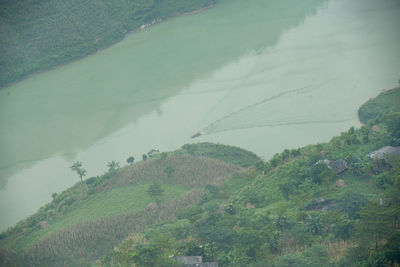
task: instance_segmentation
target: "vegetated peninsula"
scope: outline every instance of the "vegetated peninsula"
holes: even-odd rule
[[[53,201],[41,208],[38,212],[0,234],[0,266],[180,266],[174,256],[201,256],[204,262],[216,262],[221,266],[396,266],[400,261],[400,224],[400,124],[399,101],[387,101],[385,92],[360,107],[360,113],[378,114],[367,118],[360,129],[352,128],[328,142],[295,149],[287,149],[265,162],[252,153],[235,147],[205,143],[185,145],[177,151],[159,153],[153,151],[136,164],[130,157],[126,166],[119,168],[117,163],[109,164],[110,170],[102,176],[86,179],[61,193],[53,195]],[[391,103],[380,112],[373,111],[382,103]],[[400,92],[398,88],[389,92],[398,96]]]
[[[368,121],[375,118],[379,118],[383,117],[387,114],[392,113],[400,113],[400,92],[399,87],[393,89],[384,91],[375,98],[371,99],[364,104],[359,108],[358,113],[359,118],[362,123],[368,123]],[[399,84],[400,86],[400,79]]]
[[[107,47],[123,39],[128,32],[139,30],[171,17],[204,9],[214,5],[215,0],[111,0],[107,1],[101,0],[59,1],[61,0],[29,1],[17,0],[15,1],[0,1],[0,88],[23,78],[32,73],[48,69],[77,59],[95,52],[100,49]]]

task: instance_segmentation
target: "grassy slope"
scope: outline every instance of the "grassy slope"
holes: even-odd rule
[[[19,249],[23,249],[57,232],[67,228],[72,227],[77,224],[88,222],[105,217],[109,217],[127,214],[133,214],[145,209],[147,205],[153,201],[149,196],[146,191],[151,184],[141,184],[139,185],[132,185],[116,188],[109,191],[96,194],[90,197],[72,210],[61,217],[50,221],[51,223],[47,229],[41,230],[38,229],[27,234],[26,233],[22,239],[16,239],[17,242],[13,244],[13,247],[17,247]],[[179,197],[186,192],[191,191],[183,186],[166,184],[162,186],[165,191],[163,197],[163,201],[165,202],[175,197]]]
[[[72,248],[72,252],[64,260],[73,258],[86,260],[95,258],[96,253],[105,253],[110,249],[109,244],[93,245],[94,240],[101,240],[106,238],[112,245],[134,229],[139,229],[153,222],[173,216],[174,210],[199,200],[199,191],[205,185],[209,184],[220,185],[227,175],[241,168],[228,162],[233,160],[229,156],[226,163],[208,157],[191,155],[179,151],[170,153],[162,153],[151,159],[126,166],[113,173],[107,173],[100,177],[91,178],[68,189],[56,197],[52,202],[41,208],[38,212],[27,219],[20,222],[14,227],[3,233],[0,242],[2,249],[8,248],[17,251],[37,251],[34,253],[42,253],[49,245],[57,247],[65,247],[65,242],[72,243],[71,233],[90,233],[93,229],[93,225],[97,225],[96,229],[97,235],[88,237],[91,246],[84,246],[83,250],[89,247],[91,255],[86,258],[75,253],[79,248]],[[152,200],[145,191],[154,182],[160,183],[165,191],[162,200],[160,208],[153,211],[146,208]],[[221,145],[212,148],[215,153],[229,153],[235,150],[235,157],[241,158],[245,161],[249,160],[248,152],[243,150]],[[45,257],[40,264],[56,265],[61,263],[54,261],[54,257]],[[40,221],[46,221],[50,224],[46,230],[38,227]],[[115,233],[109,232],[114,226],[122,228],[120,232]],[[165,171],[167,167],[173,169],[173,173],[168,176]],[[259,158],[252,154],[254,163]],[[161,216],[155,215],[163,212],[166,213]],[[124,227],[117,226],[124,222]],[[199,143],[198,148],[204,146]],[[78,243],[83,240],[74,240]],[[32,260],[25,258],[26,262]],[[113,236],[117,236],[114,241]]]
[[[258,156],[251,152],[240,148],[231,146],[210,143],[206,143],[188,144],[184,145],[181,150],[180,150],[175,153],[187,153],[191,155],[195,155],[204,156],[224,161],[243,167],[248,167],[254,165],[256,162],[262,160]]]
[[[12,1],[2,1],[0,3],[0,87],[4,86],[9,83],[20,79],[34,72],[47,69],[79,58],[94,52],[122,40],[127,32],[138,29],[141,25],[150,23],[157,19],[162,19],[182,13],[196,10],[213,4],[214,0],[166,0],[162,1],[150,0],[115,0],[107,1],[101,0],[59,1],[61,0],[27,1],[20,0]]]
[[[361,106],[359,110],[358,109],[358,114],[359,118],[362,123],[366,123],[370,120],[374,118],[380,117],[391,112],[400,112],[400,87],[391,90],[387,90],[380,94],[375,98],[371,99]]]

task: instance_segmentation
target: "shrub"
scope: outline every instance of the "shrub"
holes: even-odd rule
[[[298,254],[291,254],[280,257],[276,263],[276,267],[290,267],[294,266],[301,267],[315,267],[326,266],[329,262],[329,255],[326,249],[320,246],[314,246],[309,249],[303,252]]]
[[[176,212],[176,217],[179,219],[186,219],[193,223],[201,218],[202,213],[203,211],[202,207],[198,206],[190,206],[186,208],[185,208],[182,210]]]
[[[96,182],[96,177],[92,177],[85,180],[85,181],[87,185],[90,185]]]
[[[348,217],[351,219],[357,219],[360,217],[359,213],[362,207],[366,205],[367,201],[367,198],[363,195],[357,192],[353,192],[347,191],[342,198],[339,208],[344,212],[347,213]]]

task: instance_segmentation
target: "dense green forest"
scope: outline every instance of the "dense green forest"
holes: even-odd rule
[[[400,261],[400,151],[395,149],[400,139],[400,114],[393,105],[399,105],[396,101],[384,107],[384,113],[374,111],[381,101],[387,104],[386,91],[362,107],[364,114],[373,114],[360,129],[352,128],[327,142],[296,149],[287,149],[265,162],[252,153],[235,147],[206,143],[185,145],[175,152],[152,153],[136,164],[132,158],[123,168],[109,162],[109,171],[102,176],[88,178],[59,194],[54,194],[52,202],[42,207],[38,212],[0,234],[0,266],[178,266],[172,256],[202,256],[204,261],[216,261],[221,266],[396,266]],[[400,88],[389,91],[398,96]]]
[[[127,32],[138,30],[144,25],[151,24],[170,17],[212,6],[215,0],[113,0],[109,1],[99,0],[61,1],[60,0],[28,1],[18,0],[14,1],[0,0],[0,87],[23,78],[32,73],[54,67],[61,64],[70,62],[113,44],[123,39]]]

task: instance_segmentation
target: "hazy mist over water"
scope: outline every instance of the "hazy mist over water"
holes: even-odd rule
[[[392,88],[400,77],[400,16],[400,0],[358,0],[302,1],[301,7],[296,1],[234,0],[222,0],[214,8],[199,14],[176,18],[156,25],[138,34],[131,34],[123,41],[107,49],[78,61],[47,72],[41,73],[0,91],[0,203],[0,228],[4,228],[33,212],[51,199],[51,193],[61,191],[79,180],[69,167],[76,160],[82,161],[90,177],[104,173],[108,161],[115,160],[124,165],[127,157],[133,155],[137,159],[152,148],[168,151],[190,142],[217,142],[241,147],[252,151],[267,159],[281,150],[326,141],[352,126],[358,126],[357,107],[384,89]],[[192,140],[191,135],[200,131],[204,135]]]

